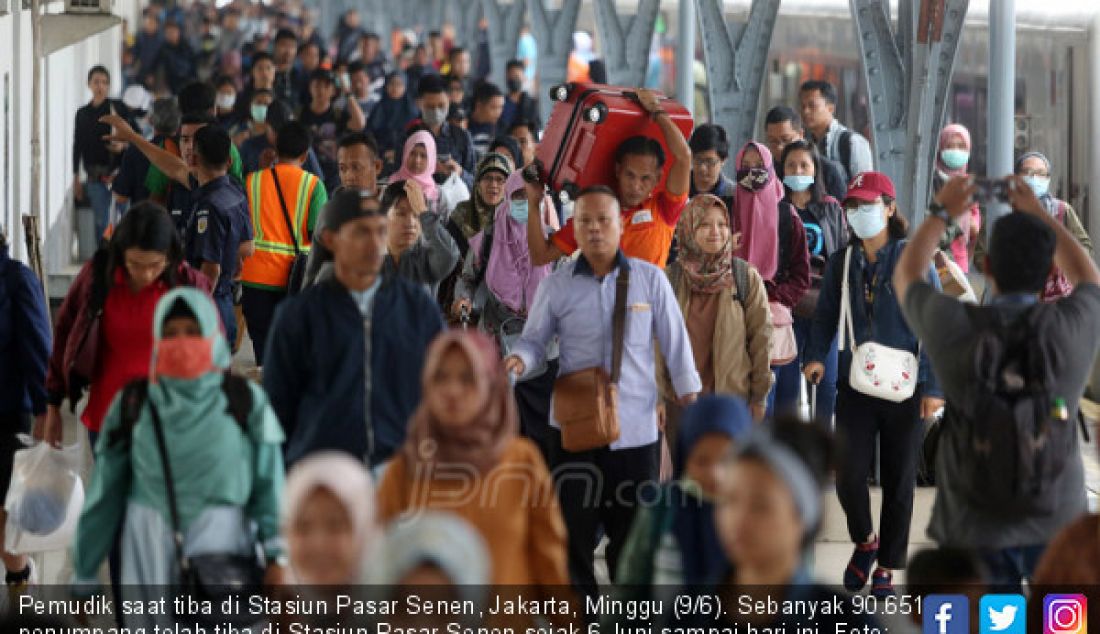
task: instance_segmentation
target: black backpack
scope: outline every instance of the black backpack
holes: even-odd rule
[[[851,164],[852,138],[853,134],[851,130],[845,129],[840,135],[838,142],[838,149],[840,162],[845,171],[845,175],[849,183],[855,176],[852,172]]]
[[[777,226],[777,234],[778,238],[777,249],[777,268],[772,280],[779,282],[787,278],[789,266],[790,237],[793,229],[793,221],[792,214],[798,214],[792,204],[786,201],[781,201],[778,207]]]
[[[1054,486],[1071,461],[1079,460],[1075,440],[1077,428],[1069,415],[1069,403],[1061,400],[1066,396],[1054,394],[1058,365],[1055,351],[1049,339],[1053,305],[1040,304],[1011,319],[996,311],[976,306],[966,306],[975,331],[974,380],[962,402],[948,401],[942,442],[953,445],[955,458],[960,462],[962,476],[957,483],[968,503],[988,513],[1005,517],[1049,515],[1063,503],[1063,493]]]
[[[148,390],[148,378],[133,380],[123,388],[121,399],[121,426],[110,435],[109,444],[114,445],[120,442],[128,445],[131,439],[133,429],[139,418],[146,401]],[[242,432],[247,434],[249,416],[253,407],[252,394],[248,379],[226,372],[223,376],[222,389],[227,399],[226,413],[230,414],[241,428]]]

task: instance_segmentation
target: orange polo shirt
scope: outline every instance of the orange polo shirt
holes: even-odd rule
[[[647,261],[661,268],[666,264],[676,225],[688,199],[687,193],[676,196],[672,196],[662,189],[654,193],[642,205],[622,211],[623,229],[620,245],[625,255]],[[577,248],[574,230],[574,221],[571,217],[561,230],[553,234],[552,239],[555,246],[566,255],[571,255]]]

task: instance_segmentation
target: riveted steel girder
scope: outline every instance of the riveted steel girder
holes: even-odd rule
[[[888,13],[880,0],[850,0],[870,101],[870,110],[876,168],[891,177],[897,190],[899,209],[915,222],[922,220],[930,195],[932,170],[939,131],[944,123],[946,101],[954,68],[959,38],[970,0],[903,0],[899,4],[897,32],[892,29]]]
[[[475,44],[478,24],[483,15],[482,6],[479,0],[453,0],[453,4],[448,3],[454,10],[453,22],[456,32],[456,40],[470,51],[472,57],[476,57],[476,48]]]
[[[580,8],[580,0],[562,0],[561,9],[557,10],[546,9],[546,0],[527,0],[527,5],[531,20],[533,34],[536,39],[538,50],[538,69],[540,84],[546,90],[553,86],[564,82],[567,77],[567,69],[569,56],[572,50],[572,38]],[[539,100],[540,108],[540,118],[544,121],[548,120],[554,102],[544,94]]]
[[[522,0],[514,0],[508,4],[495,0],[481,0],[482,9],[488,21],[491,62],[491,80],[499,87],[504,88],[506,75],[506,62],[516,56],[518,39],[523,22],[525,6]]]
[[[625,24],[616,11],[614,0],[595,0],[595,6],[597,27],[600,35],[601,47],[607,67],[609,82],[614,85],[643,87],[648,66],[649,55],[660,2],[656,0],[639,0],[636,15],[626,17]]]
[[[707,84],[712,121],[725,127],[733,147],[738,147],[753,138],[758,110],[759,98],[771,38],[781,0],[753,0],[747,23],[727,23],[724,19],[721,0],[695,0],[702,34],[704,57],[708,80]],[[732,161],[727,161],[725,169],[731,176],[735,168]]]

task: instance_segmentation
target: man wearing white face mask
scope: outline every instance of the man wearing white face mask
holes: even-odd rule
[[[843,577],[846,589],[856,593],[871,579],[874,596],[893,595],[892,571],[905,568],[919,450],[924,433],[923,421],[943,406],[942,393],[917,338],[904,319],[890,279],[906,244],[908,225],[896,204],[894,185],[885,174],[864,171],[850,183],[845,205],[848,224],[854,235],[850,245],[832,254],[827,264],[805,354],[804,376],[814,384],[822,380],[827,355],[834,337],[840,337],[836,410],[836,427],[846,458],[838,467],[837,490],[855,549]],[[877,439],[880,445],[882,498],[880,538],[873,529],[868,484]],[[934,268],[928,266],[927,283],[938,289],[940,284]],[[888,363],[889,356],[905,359],[897,364]]]
[[[438,151],[436,173],[448,175],[456,173],[462,178],[468,189],[472,191],[474,187],[473,178],[477,160],[470,134],[462,128],[449,124],[446,120],[450,105],[445,81],[437,76],[428,76],[421,80],[417,105],[421,113],[421,120],[435,138]]]
[[[1078,215],[1069,203],[1050,194],[1051,178],[1051,163],[1046,156],[1038,152],[1026,152],[1015,161],[1014,174],[1021,176],[1038,198],[1044,209],[1067,229],[1088,252],[1090,256],[1093,255],[1093,247],[1089,236],[1082,225]],[[1042,302],[1053,302],[1072,294],[1073,287],[1062,271],[1054,267],[1040,296]],[[976,244],[974,262],[983,262],[987,252],[984,236]]]

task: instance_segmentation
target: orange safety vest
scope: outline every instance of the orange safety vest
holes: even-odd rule
[[[270,168],[255,172],[248,176],[246,184],[254,234],[255,254],[245,260],[241,276],[242,283],[249,286],[281,291],[286,289],[295,254],[294,244],[298,244],[300,253],[306,254],[310,251],[311,237],[308,231],[310,206],[316,188],[321,183],[317,177],[296,166],[281,164],[276,166],[283,196],[294,230],[293,237],[289,231]]]

